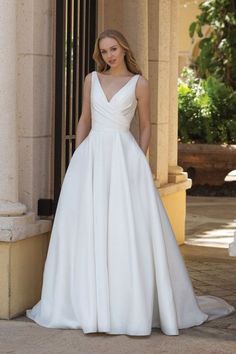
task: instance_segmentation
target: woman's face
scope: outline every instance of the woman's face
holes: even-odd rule
[[[122,65],[124,62],[124,54],[125,54],[124,50],[114,38],[107,37],[102,39],[99,42],[99,47],[101,55],[105,63],[109,65],[111,67],[116,67]]]

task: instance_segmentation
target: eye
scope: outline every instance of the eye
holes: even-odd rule
[[[113,50],[111,51],[116,51],[118,49],[115,47],[111,49]]]

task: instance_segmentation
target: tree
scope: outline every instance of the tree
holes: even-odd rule
[[[208,0],[203,2],[199,6],[201,13],[196,17],[196,21],[192,22],[189,28],[190,37],[192,38],[196,35],[201,38],[199,45],[201,50],[199,55],[193,64],[194,64],[198,76],[205,79],[212,75],[229,85],[235,90],[236,88],[236,0]],[[203,36],[203,26],[210,26],[210,31],[206,37]]]

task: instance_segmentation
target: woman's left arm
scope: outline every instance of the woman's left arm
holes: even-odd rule
[[[146,154],[149,146],[151,135],[150,109],[149,104],[149,87],[148,80],[147,80],[142,76],[141,75],[137,83],[136,90],[136,97],[138,102],[137,107],[138,105],[139,123],[139,145],[140,147],[143,151],[146,156]]]

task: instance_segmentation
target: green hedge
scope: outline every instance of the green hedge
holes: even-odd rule
[[[178,82],[178,101],[179,123],[179,140],[185,143],[206,143],[210,144],[219,143],[236,144],[236,92],[229,86],[212,76],[210,76],[206,79],[197,78],[195,75],[193,70],[189,68],[184,68],[181,77]]]

